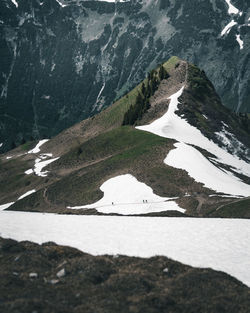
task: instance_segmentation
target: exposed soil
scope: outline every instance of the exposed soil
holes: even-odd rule
[[[69,313],[97,313],[127,313],[131,312],[150,313],[220,313],[224,312],[237,313],[244,313],[249,312],[250,302],[250,289],[236,279],[224,273],[208,269],[200,269],[191,267],[160,256],[147,259],[123,256],[92,256],[68,247],[59,246],[53,243],[48,243],[40,245],[28,242],[18,242],[0,238],[0,312],[9,313]]]

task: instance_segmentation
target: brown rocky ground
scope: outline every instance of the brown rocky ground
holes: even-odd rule
[[[91,256],[72,248],[59,246],[53,243],[48,243],[41,245],[28,242],[19,242],[0,238],[0,312],[9,313],[52,313],[56,312],[65,313],[71,312],[82,313],[113,313],[133,312],[148,313],[164,312],[171,313],[224,313],[249,313],[250,301],[250,289],[234,278],[221,272],[205,269],[192,268],[164,257],[158,256],[148,259],[123,256]]]

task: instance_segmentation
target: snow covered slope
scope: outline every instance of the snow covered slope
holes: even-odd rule
[[[212,141],[207,139],[198,129],[191,125],[183,118],[176,114],[178,103],[178,98],[181,97],[184,88],[183,86],[180,90],[171,96],[168,110],[166,114],[149,125],[142,126],[138,126],[137,129],[148,131],[163,137],[175,139],[181,143],[175,145],[176,149],[170,152],[165,161],[166,164],[186,170],[195,180],[202,183],[207,187],[223,193],[239,196],[250,196],[250,186],[244,183],[231,172],[220,169],[219,163],[229,165],[232,170],[250,177],[250,164],[229,153],[221,148]],[[202,154],[190,145],[203,149],[214,155],[215,157],[206,158],[202,156]],[[213,164],[216,163],[217,167]]]

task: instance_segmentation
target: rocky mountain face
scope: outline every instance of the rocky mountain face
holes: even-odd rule
[[[195,64],[204,69],[221,97],[224,105],[235,111],[248,112],[250,91],[249,86],[250,69],[249,38],[250,29],[249,24],[250,11],[246,1],[202,0],[183,1],[179,0],[149,0],[118,2],[93,1],[19,0],[1,0],[0,8],[0,148],[2,152],[31,139],[52,136],[75,123],[96,113],[124,94],[144,78],[147,72],[173,55],[177,55]]]
[[[50,140],[26,143],[2,155],[0,161],[0,209],[76,214],[155,215],[156,216],[203,216],[242,217],[249,218],[250,150],[249,120],[237,115],[222,105],[220,98],[205,73],[197,67],[176,57],[171,57],[169,61],[152,70],[146,78],[126,95],[101,112],[65,130]],[[151,199],[147,202],[142,202],[143,199]],[[139,193],[133,193],[137,187]]]

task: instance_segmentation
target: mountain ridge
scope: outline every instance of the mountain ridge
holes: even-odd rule
[[[230,175],[235,178],[233,184],[239,184],[240,180],[246,191],[249,178],[245,161],[234,154],[237,149],[232,152],[221,140],[221,148],[202,134],[202,124],[197,124],[198,129],[187,122],[185,113],[178,111],[181,106],[190,103],[194,116],[197,111],[202,115],[202,106],[196,105],[203,102],[212,107],[210,94],[214,93],[215,108],[219,105],[226,113],[213,87],[200,70],[197,75],[203,79],[198,80],[204,93],[202,100],[199,94],[193,92],[189,81],[190,69],[194,67],[174,56],[163,65],[167,74],[167,79],[162,78],[155,93],[148,98],[150,106],[143,114],[141,120],[136,121],[133,126],[122,126],[125,114],[131,106],[137,106],[138,94],[146,93],[144,86],[151,86],[155,79],[159,79],[161,66],[151,72],[150,77],[148,77],[129,93],[100,113],[66,130],[40,147],[42,152],[24,154],[19,157],[20,147],[10,153],[5,154],[1,159],[2,169],[9,177],[3,174],[3,179],[7,179],[7,183],[1,183],[2,194],[0,194],[2,204],[13,200],[15,203],[8,209],[15,210],[26,210],[73,214],[105,214],[93,209],[80,208],[83,204],[87,206],[105,196],[100,186],[105,184],[115,177],[122,179],[130,172],[138,180],[133,182],[140,188],[150,187],[157,196],[168,198],[170,202],[162,202],[164,206],[169,207],[175,202],[182,209],[186,209],[186,216],[210,216],[218,207],[232,203],[237,199],[236,194],[225,198],[226,195],[209,189],[214,183],[207,188],[186,168],[175,166],[169,166],[167,159],[174,153],[178,152],[178,137],[161,136],[133,128],[146,123],[149,127],[161,119],[172,110],[169,106],[175,94],[181,86],[185,86],[179,101],[177,112],[180,116],[173,112],[176,119],[191,130],[199,131],[198,137],[204,143],[199,147],[188,134],[189,130],[185,131],[189,138],[188,145],[196,154],[200,158],[215,170],[228,181]],[[217,125],[214,120],[209,129],[210,133],[217,132],[218,124],[223,126],[219,115],[207,113],[207,117],[202,117],[205,121],[217,116]],[[223,133],[230,143],[230,138],[241,138],[239,134],[247,136],[246,132],[243,128],[241,133]],[[236,123],[240,126],[237,116],[231,113],[227,128],[232,130],[231,123]],[[16,202],[15,198],[32,189],[36,191]],[[249,210],[242,210],[242,214],[236,211],[235,216],[249,217]],[[180,213],[168,211],[158,213],[169,216]],[[108,214],[120,214],[115,205]],[[150,203],[144,204],[147,214],[151,214],[150,209]],[[245,145],[245,159],[249,159],[249,151]],[[48,172],[40,170],[44,161]],[[195,98],[196,110],[192,103]],[[239,157],[244,152],[240,148]],[[69,207],[79,207],[78,211]],[[39,177],[40,173],[46,177]],[[212,128],[215,122],[216,128]],[[14,155],[13,159],[8,160]]]

